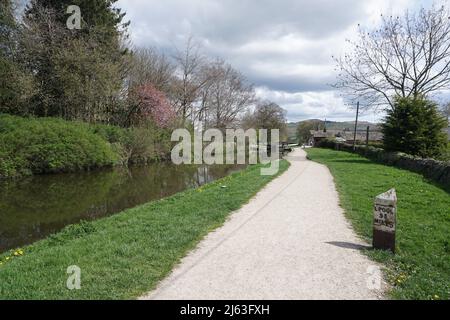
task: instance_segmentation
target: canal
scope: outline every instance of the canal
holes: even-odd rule
[[[83,220],[89,221],[108,216],[139,205],[166,197],[190,188],[195,188],[226,176],[233,172],[241,170],[245,166],[176,166],[171,163],[156,163],[146,166],[127,168],[120,168],[72,174],[42,175],[16,180],[10,180],[0,181],[0,253],[10,249],[26,245],[55,233],[68,225],[77,223]]]

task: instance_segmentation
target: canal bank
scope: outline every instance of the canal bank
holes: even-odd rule
[[[167,162],[161,162],[143,166],[122,167],[84,172],[62,174],[40,175],[10,180],[0,180],[0,253],[7,250],[30,244],[58,232],[67,225],[76,224],[82,221],[90,221],[109,216],[139,205],[164,198],[185,190],[198,187],[224,177],[234,172],[244,169],[245,166],[234,165],[206,166],[189,165],[177,166]]]
[[[204,236],[224,223],[230,213],[238,209],[276,176],[260,176],[261,165],[255,165],[196,189],[190,189],[167,198],[130,209],[110,217],[67,227],[61,232],[23,248],[23,254],[15,256],[13,251],[0,256],[2,263],[0,267],[0,298],[5,299],[126,299],[135,298],[154,288],[172,269]],[[67,269],[71,266],[78,266],[81,272],[81,290],[67,290],[66,283],[68,278]],[[287,161],[281,159],[279,175],[290,166]]]

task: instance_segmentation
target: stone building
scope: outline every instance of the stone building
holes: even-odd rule
[[[321,141],[325,139],[336,139],[342,142],[353,144],[354,140],[354,131],[344,130],[321,130],[317,131],[313,130],[309,132],[312,134],[308,145],[315,146]],[[381,142],[383,138],[382,132],[377,131],[369,131],[369,142]],[[357,130],[356,135],[356,143],[365,143],[367,138],[367,130]]]

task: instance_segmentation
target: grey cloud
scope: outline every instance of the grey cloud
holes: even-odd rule
[[[176,39],[180,32],[188,32],[202,38],[208,39],[213,42],[237,45],[256,39],[273,38],[292,33],[315,39],[325,38],[344,30],[364,13],[364,1],[356,0],[342,0],[338,1],[320,0],[275,0],[230,0],[226,1],[218,0],[203,1],[199,0],[169,0],[165,1],[155,0],[138,0],[130,1],[120,0],[119,5],[134,18],[133,24],[138,28],[148,28],[147,33],[153,35],[154,40],[165,42]],[[142,38],[138,42],[146,43],[146,39]]]
[[[319,91],[323,91],[330,90],[330,86],[329,84],[333,82],[334,78],[330,76],[318,77],[312,74],[308,77],[309,76],[285,75],[281,74],[277,76],[278,75],[267,76],[263,75],[259,75],[255,72],[256,73],[245,73],[249,79],[249,80],[258,85],[268,87],[274,90],[283,91],[290,93],[301,92]]]
[[[314,117],[352,117],[352,112],[346,107],[339,96],[329,92],[330,86],[335,80],[331,55],[338,54],[351,27],[369,16],[368,7],[378,1],[343,0],[189,0],[119,0],[118,5],[126,11],[132,22],[131,31],[133,42],[138,46],[156,46],[168,54],[173,53],[175,47],[182,47],[188,36],[192,36],[202,45],[207,56],[220,57],[228,61],[258,87],[265,87],[266,95],[259,90],[262,98],[269,98],[287,109],[289,120],[298,120]]]
[[[364,9],[362,1],[356,0],[331,1],[285,0],[279,1],[261,0],[257,1],[245,0],[211,1],[193,0],[188,2],[183,0],[155,1],[136,0],[132,1],[121,0],[118,4],[126,10],[132,22],[132,37],[137,45],[143,46],[150,45],[161,47],[167,52],[172,52],[175,46],[181,46],[187,36],[193,35],[203,46],[208,55],[220,57],[228,61],[258,86],[267,86],[274,90],[284,90],[288,92],[302,91],[329,90],[328,84],[334,82],[333,75],[323,74],[320,70],[300,73],[283,72],[281,67],[300,63],[326,65],[331,63],[332,50],[327,45],[334,44],[330,36],[345,29],[354,22]],[[254,65],[270,64],[271,70]],[[284,46],[280,49],[279,42],[284,37]],[[298,40],[303,42],[299,45],[293,42]],[[291,50],[290,41],[291,37],[293,41]],[[320,39],[326,39],[321,44]]]

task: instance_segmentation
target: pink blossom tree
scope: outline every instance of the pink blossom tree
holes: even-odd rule
[[[167,128],[176,120],[176,113],[173,107],[169,102],[165,94],[154,87],[154,85],[148,83],[146,84],[137,86],[134,91],[134,95],[136,100],[136,108],[133,113],[132,118],[134,123],[141,123],[147,120],[152,120],[159,128]]]

